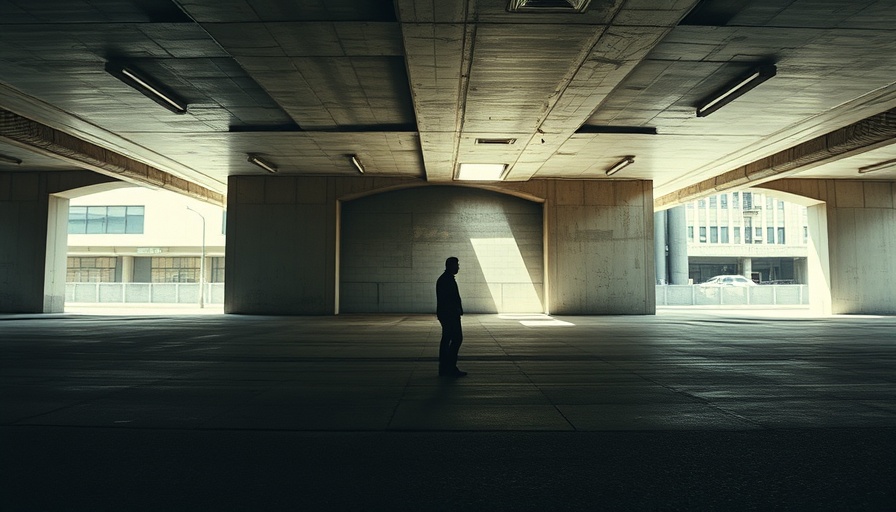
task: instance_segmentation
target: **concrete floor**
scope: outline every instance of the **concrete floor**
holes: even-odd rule
[[[0,510],[896,510],[896,317],[809,317],[803,312],[662,310],[657,316],[532,318],[466,315],[460,365],[470,376],[456,380],[437,377],[438,322],[431,316],[266,317],[225,315],[0,315],[0,469]]]

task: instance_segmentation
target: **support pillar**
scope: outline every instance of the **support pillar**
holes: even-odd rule
[[[666,235],[666,211],[654,212],[654,245],[655,255],[656,281],[656,285],[664,285],[668,283],[667,278],[667,265],[666,252],[667,248]]]
[[[678,206],[667,211],[667,228],[668,236],[667,243],[669,247],[669,271],[670,283],[676,285],[684,285],[688,284],[687,224],[685,206]]]

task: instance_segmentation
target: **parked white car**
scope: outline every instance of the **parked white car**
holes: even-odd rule
[[[756,283],[746,277],[739,275],[719,275],[711,278],[705,282],[700,284],[700,286],[756,286]]]

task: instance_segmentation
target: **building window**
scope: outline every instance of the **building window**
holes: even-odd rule
[[[710,242],[713,243],[718,243],[719,239],[718,238],[718,228],[714,226],[710,228]]]
[[[192,283],[199,282],[200,268],[200,257],[153,257],[151,264],[151,282],[156,283]]]
[[[78,283],[79,282],[116,282],[116,277],[117,257],[68,257],[67,261],[66,282]]]
[[[766,196],[766,209],[771,211],[774,207],[774,200],[771,196]]]
[[[782,210],[782,212],[785,208],[785,206],[784,201],[780,201],[780,199],[777,204],[778,210]]]
[[[709,199],[709,207],[712,208],[716,208],[717,206],[717,196],[711,196]]]
[[[728,198],[727,194],[725,194],[720,196],[720,205],[722,209],[728,209]]]
[[[737,210],[740,206],[740,199],[739,192],[736,192],[732,193],[732,208]]]
[[[144,229],[144,206],[71,206],[69,211],[68,234],[142,234]]]
[[[220,283],[224,282],[225,274],[225,257],[212,257],[211,260],[211,269],[210,282],[216,283]]]
[[[741,242],[741,228],[738,226],[733,228],[733,243],[738,244],[742,243]]]
[[[721,243],[725,244],[729,243],[729,229],[727,226],[723,226],[722,228],[721,226]]]
[[[706,206],[706,200],[704,199],[699,199],[698,202],[698,207],[703,208]]]
[[[808,228],[807,226],[803,226],[803,243],[806,244],[808,243]]]
[[[767,236],[766,243],[769,244],[774,244],[775,227],[767,227]]]
[[[706,243],[706,227],[700,227],[699,230],[699,242],[702,243]]]
[[[746,210],[751,210],[753,209],[752,202],[752,193],[748,192],[744,192],[743,195],[743,209]]]
[[[692,226],[688,226],[687,231],[688,240],[691,241],[695,240],[694,239],[694,227]]]
[[[785,229],[784,227],[780,227],[778,228],[777,229],[777,243],[780,244],[785,244]]]

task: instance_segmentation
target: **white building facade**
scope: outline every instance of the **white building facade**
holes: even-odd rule
[[[808,235],[808,221],[806,208],[774,197],[766,193],[748,190],[720,194],[686,204],[688,274],[693,283],[702,283],[714,275],[729,274],[743,275],[761,283],[807,283],[806,266]]]
[[[226,212],[223,208],[171,192],[138,187],[126,187],[75,198],[70,201],[68,231],[67,283],[205,283],[222,283],[224,279],[224,264]]]

